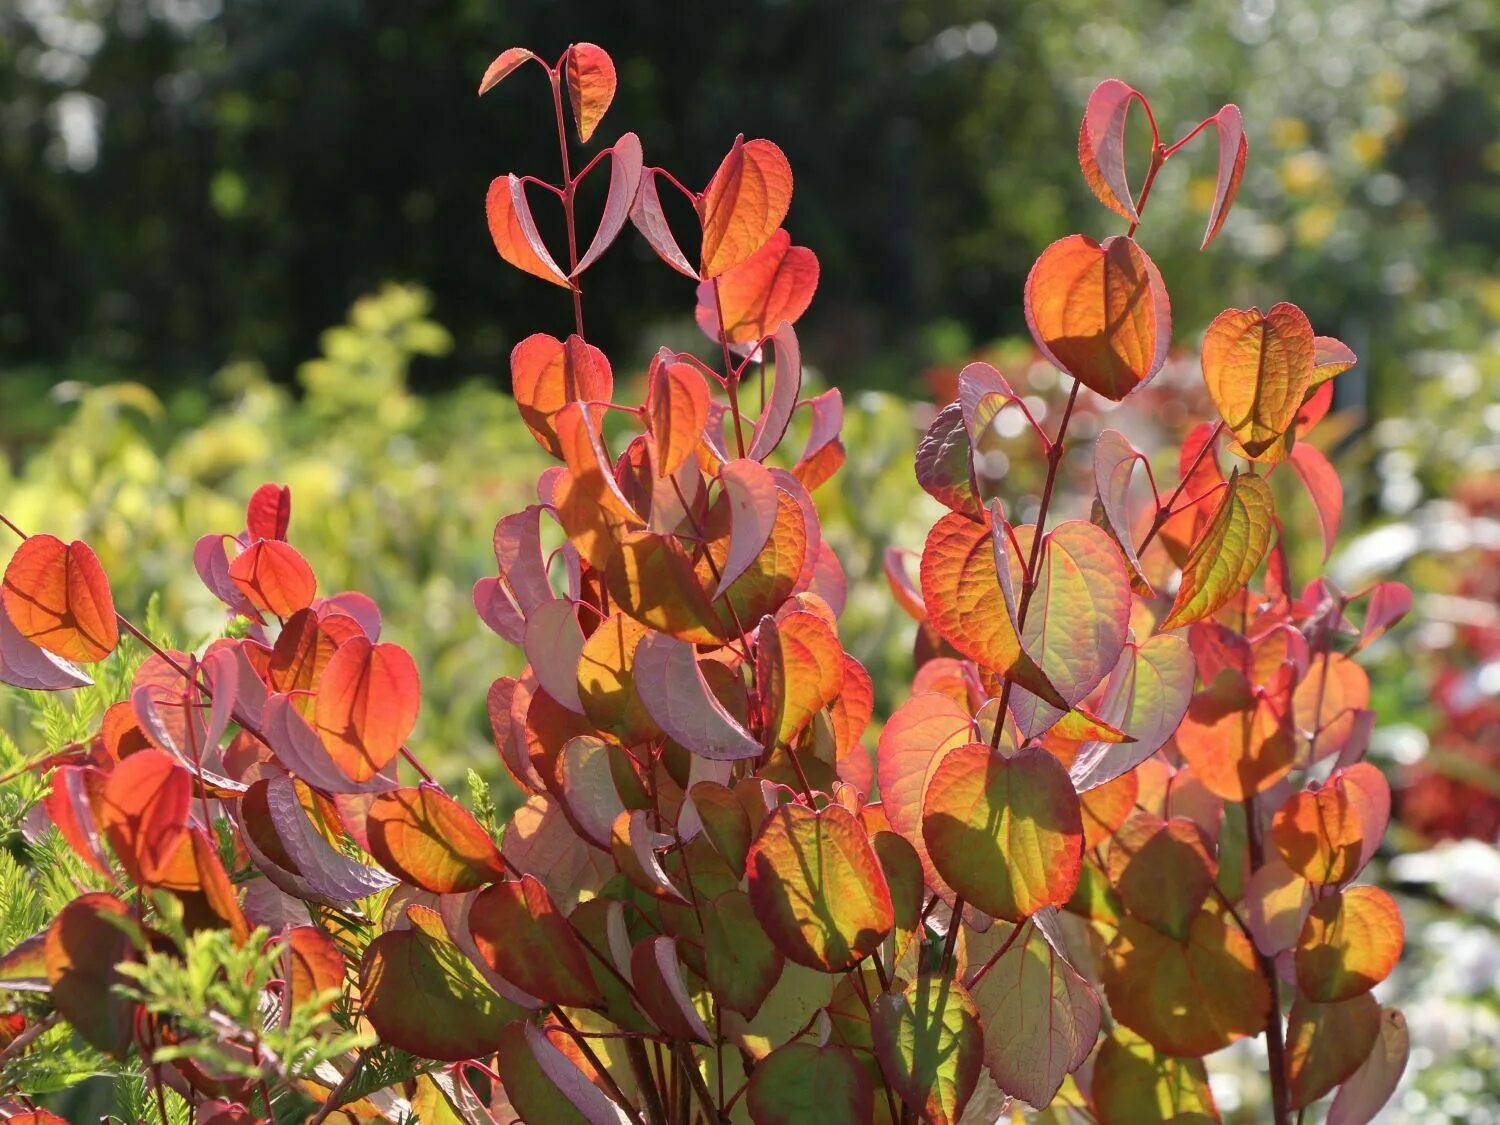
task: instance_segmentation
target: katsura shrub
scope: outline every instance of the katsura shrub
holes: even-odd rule
[[[494,680],[487,702],[500,762],[527,799],[503,827],[477,774],[466,804],[434,783],[409,742],[420,712],[420,670],[366,595],[322,590],[296,542],[290,490],[270,483],[250,497],[243,527],[206,534],[185,554],[226,609],[224,635],[186,651],[170,648],[120,614],[90,547],[28,529],[3,575],[0,677],[34,692],[74,692],[73,704],[40,696],[46,748],[9,769],[6,810],[20,827],[0,883],[34,926],[4,958],[6,1109],[19,1120],[62,1071],[132,1075],[139,1114],[223,1122],[295,1117],[477,1122],[990,1121],[1031,1108],[1104,1123],[1218,1118],[1203,1059],[1238,1040],[1265,1036],[1271,1115],[1281,1123],[1332,1094],[1330,1121],[1366,1122],[1395,1088],[1408,1050],[1402,1018],[1371,995],[1401,954],[1402,920],[1387,893],[1355,882],[1379,844],[1390,809],[1386,781],[1364,758],[1373,716],[1357,653],[1409,608],[1409,592],[1389,583],[1346,594],[1320,575],[1292,575],[1268,479],[1294,473],[1313,498],[1330,548],[1341,514],[1338,474],[1304,438],[1329,408],[1333,379],[1356,359],[1289,302],[1222,312],[1202,335],[1202,374],[1219,415],[1194,428],[1172,465],[1154,461],[1113,428],[1093,438],[1093,519],[1051,520],[1055,485],[1080,396],[1123,402],[1160,370],[1173,335],[1167,287],[1137,235],[1160,168],[1201,136],[1217,142],[1218,173],[1205,250],[1230,211],[1248,154],[1239,109],[1229,104],[1168,145],[1141,94],[1111,79],[1090,97],[1078,143],[1085,178],[1125,232],[1061,237],[1035,261],[1023,297],[1036,347],[1073,382],[1056,428],[1042,426],[998,369],[973,363],[915,453],[918,482],[948,510],[921,543],[885,559],[892,602],[919,622],[912,690],[872,740],[872,680],[839,641],[845,570],[820,532],[816,494],[843,466],[840,390],[804,397],[796,322],[814,297],[819,263],[786,232],[793,173],[772,141],[738,138],[701,191],[646,163],[633,133],[582,159],[567,139],[566,99],[581,145],[597,131],[616,87],[606,52],[577,43],[554,66],[520,48],[501,54],[480,85],[544,75],[559,135],[561,182],[512,173],[490,184],[485,211],[499,256],[553,287],[573,332],[524,338],[510,356],[516,403],[531,437],[557,462],[535,481],[536,502],[495,525],[496,572],[472,591],[479,617],[528,659],[522,675]],[[585,335],[589,269],[630,224],[693,288],[706,356],[663,348],[649,361],[643,401],[617,400],[612,363]],[[1020,414],[1045,480],[1029,523],[1011,519],[1029,501],[975,470],[1005,411]],[[1127,116],[1139,104],[1153,137],[1139,191],[1127,180]],[[579,186],[606,180],[598,215],[581,215]],[[544,204],[564,235],[549,241],[533,209]]]

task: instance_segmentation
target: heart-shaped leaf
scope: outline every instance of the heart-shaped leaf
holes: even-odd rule
[[[660,728],[681,745],[708,758],[730,760],[760,756],[762,748],[759,742],[734,718],[714,694],[703,677],[693,645],[662,634],[650,634],[636,647],[636,683],[643,705]]]
[[[574,289],[574,284],[552,256],[541,235],[531,210],[524,181],[513,173],[497,177],[491,182],[486,196],[485,207],[488,225],[495,247],[503,259],[522,271],[569,290]]]
[[[1341,1003],[1319,1004],[1300,996],[1293,1002],[1286,1029],[1286,1062],[1291,1108],[1301,1109],[1313,1103],[1357,1072],[1375,1047],[1380,1037],[1382,1024],[1380,1004],[1368,992]]]
[[[288,544],[278,540],[258,540],[235,558],[229,567],[228,577],[256,609],[286,619],[311,605],[316,593],[316,580],[313,570],[303,556]]]
[[[1025,290],[1026,320],[1036,344],[1049,361],[1104,397],[1117,401],[1154,376],[1165,361],[1171,333],[1171,313],[1167,291],[1153,262],[1131,238],[1116,235],[1100,243],[1084,235],[1072,235],[1051,244],[1038,258],[1027,279]]]
[[[1183,568],[1181,581],[1171,611],[1158,628],[1168,631],[1209,617],[1246,586],[1266,554],[1275,517],[1273,499],[1267,483],[1260,477],[1241,475],[1237,471],[1228,482],[1205,528],[1195,541]]]
[[[375,776],[396,756],[415,724],[420,704],[420,683],[415,663],[405,649],[390,643],[373,644],[363,637],[348,640],[329,660],[316,701],[315,722],[320,738],[335,761],[354,781],[365,781]]]
[[[528,875],[517,881],[498,882],[478,894],[469,911],[468,928],[483,962],[507,981],[549,1003],[587,1007],[604,1001],[587,958],[586,950],[539,880]]]
[[[1365,885],[1352,887],[1314,902],[1298,938],[1295,962],[1298,987],[1307,998],[1319,1003],[1338,1003],[1367,992],[1390,974],[1400,956],[1404,938],[1404,927],[1398,906],[1388,893],[1377,887]]]
[[[784,322],[793,323],[806,311],[817,289],[820,263],[811,249],[792,245],[787,231],[778,228],[765,245],[739,265],[698,286],[695,316],[700,327],[715,343],[720,340],[721,313],[725,341],[742,351],[752,348]]]
[[[1100,719],[1128,733],[1135,741],[1126,743],[1086,742],[1079,748],[1068,772],[1081,793],[1127,773],[1152,755],[1175,733],[1190,703],[1195,677],[1194,659],[1187,643],[1177,636],[1158,634],[1139,645],[1127,641],[1108,681],[1099,710]]]
[[[847,1048],[830,1044],[820,1046],[806,1042],[792,1042],[778,1048],[756,1065],[746,1093],[751,1120],[768,1125],[862,1125],[872,1119],[874,1111],[874,1086],[868,1071]]]
[[[20,545],[6,567],[0,594],[6,618],[22,639],[66,661],[97,662],[113,651],[119,640],[114,604],[108,581],[94,551],[84,541],[66,543],[52,535],[33,535]]]
[[[1223,419],[1249,457],[1279,462],[1285,454],[1276,446],[1295,420],[1312,380],[1314,360],[1313,329],[1306,316],[1297,306],[1282,302],[1263,315],[1258,308],[1225,310],[1209,325],[1202,345],[1202,368],[1207,387]]]
[[[525,338],[512,349],[510,360],[512,388],[522,419],[538,443],[556,458],[563,459],[564,453],[556,427],[556,414],[569,402],[601,403],[610,401],[614,389],[610,364],[602,352],[573,334],[564,342],[540,332]],[[602,407],[590,407],[590,413],[596,427],[602,417]],[[499,528],[495,545],[499,554]]]

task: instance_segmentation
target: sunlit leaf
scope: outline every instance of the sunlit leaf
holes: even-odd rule
[[[1220,1120],[1203,1062],[1195,1058],[1177,1058],[1160,1051],[1125,1027],[1117,1025],[1101,1044],[1094,1064],[1092,1090],[1101,1125],[1146,1125],[1157,1122],[1173,1122],[1182,1125],[1216,1125]]]
[[[1382,1011],[1379,1037],[1359,1069],[1341,1084],[1328,1110],[1327,1125],[1364,1125],[1373,1120],[1393,1095],[1406,1068],[1410,1052],[1410,1039],[1405,1018],[1399,1010],[1386,1009]]]
[[[710,689],[700,668],[694,646],[661,634],[652,634],[643,639],[636,648],[636,688],[648,713],[669,736],[695,753],[711,758],[732,760],[760,756],[762,745],[733,717]]]
[[[524,63],[537,58],[531,51],[517,46],[506,49],[489,64],[482,78],[478,91],[481,96],[497,85]]]
[[[891,1086],[904,1101],[916,1109],[923,1121],[943,1125],[958,1121],[977,1084],[983,1060],[983,1045],[979,1016],[972,998],[959,982],[948,977],[930,974],[921,976],[901,993],[884,993],[873,1002],[872,1029],[874,1050]]]
[[[1134,741],[1129,743],[1089,742],[1080,747],[1069,768],[1070,776],[1081,793],[1130,771],[1153,754],[1175,733],[1190,703],[1195,676],[1194,660],[1186,642],[1177,636],[1157,634],[1142,644],[1126,643],[1108,681],[1098,711],[1100,719],[1128,733]]]
[[[786,216],[792,193],[792,172],[784,153],[771,141],[738,138],[698,201],[697,208],[703,230],[701,276],[712,279],[748,260],[770,240]]]
[[[240,592],[259,610],[284,619],[311,605],[316,593],[316,580],[313,570],[304,557],[288,544],[278,540],[258,540],[235,558],[229,567],[228,575]]]
[[[666,360],[659,356],[652,363],[647,401],[656,453],[654,467],[659,478],[673,475],[698,445],[708,420],[709,392],[703,374],[691,364]]]
[[[1297,306],[1282,302],[1263,315],[1258,308],[1225,310],[1209,326],[1202,345],[1202,368],[1208,390],[1226,424],[1250,458],[1279,461],[1285,455],[1275,446],[1294,422],[1313,378],[1313,330],[1306,316]]]
[[[1399,908],[1389,894],[1375,886],[1355,886],[1314,902],[1298,939],[1295,960],[1298,987],[1309,999],[1323,1004],[1347,1000],[1368,991],[1387,977],[1400,957],[1405,932]]]
[[[1093,90],[1087,102],[1078,140],[1078,153],[1085,179],[1094,193],[1106,207],[1134,223],[1139,219],[1127,179],[1125,145],[1127,119],[1132,102],[1138,102],[1150,113],[1144,96],[1120,80],[1111,78],[1103,81]]]
[[[782,322],[794,323],[809,307],[819,281],[819,261],[811,249],[791,244],[790,235],[779,228],[756,253],[714,279],[698,285],[695,317],[701,329],[716,343],[720,338],[720,313],[722,309],[724,334],[730,344],[748,348],[776,330]]]
[[[1238,801],[1264,790],[1290,772],[1297,748],[1284,702],[1271,693],[1256,693],[1241,674],[1225,669],[1205,689],[1194,696],[1176,733],[1176,745],[1204,785],[1225,800]]]
[[[399,788],[376,796],[368,812],[367,830],[371,854],[387,869],[405,881],[437,894],[465,893],[503,877],[505,871],[497,848],[472,815],[430,782],[414,788]]]
[[[0,595],[6,617],[22,639],[66,661],[97,662],[114,650],[119,637],[112,594],[104,571],[92,549],[82,541],[67,543],[51,535],[33,535],[19,546],[5,569]]]
[[[603,1001],[583,946],[540,882],[530,875],[519,880],[497,883],[478,894],[469,912],[469,931],[484,963],[506,980],[546,1002],[587,1007]]]
[[[127,980],[115,966],[129,956],[132,946],[127,931],[105,917],[128,918],[127,906],[107,893],[86,893],[66,904],[50,925],[43,948],[51,1002],[84,1041],[117,1058],[124,1058],[133,1040],[133,1006],[114,990]]]
[[[1350,1000],[1332,1004],[1317,1004],[1301,996],[1294,1001],[1289,1014],[1286,1032],[1286,1061],[1292,1109],[1300,1109],[1319,1099],[1358,1071],[1376,1045],[1382,1029],[1381,1007],[1371,994],[1363,993]]]
[[[564,342],[538,332],[515,344],[510,355],[512,388],[522,420],[540,445],[555,457],[562,459],[565,454],[556,429],[556,415],[569,402],[609,402],[613,392],[612,370],[603,352],[572,334]],[[602,408],[593,408],[590,412],[596,426],[602,416]],[[499,544],[497,527],[497,554]]]
[[[1194,920],[1213,886],[1219,867],[1195,822],[1178,816],[1166,821],[1142,810],[1125,823],[1110,844],[1107,873],[1123,905],[1135,916],[1181,942],[1188,940]]]
[[[569,290],[574,286],[544,243],[533,216],[523,180],[514,173],[495,177],[487,192],[485,206],[488,227],[497,251],[503,259],[522,271]]]
[[[352,779],[362,782],[376,775],[396,756],[415,724],[420,704],[420,683],[415,663],[405,649],[390,643],[373,644],[363,638],[353,638],[340,647],[328,663],[317,698],[315,713],[316,730],[331,756]]]
[[[1242,112],[1233,103],[1225,105],[1210,119],[1216,128],[1218,140],[1218,158],[1214,199],[1200,249],[1206,249],[1220,231],[1237,195],[1242,180],[1248,153],[1248,142],[1244,130]]]
[[[124,760],[110,773],[98,805],[98,824],[132,880],[147,886],[157,883],[173,858],[186,832],[188,811],[192,795],[192,776],[167,754],[157,750],[143,750]]]
[[[1159,625],[1163,632],[1209,617],[1246,586],[1268,550],[1274,515],[1274,500],[1263,478],[1235,473],[1230,480],[1183,567],[1182,578],[1170,613]]]
[[[617,82],[614,64],[605,50],[591,43],[574,43],[568,48],[565,66],[567,88],[580,142],[588,141],[614,98]]]

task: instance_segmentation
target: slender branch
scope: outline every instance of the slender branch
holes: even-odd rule
[[[680,1042],[673,1044],[672,1051],[708,1121],[716,1123],[727,1123],[729,1119],[717,1109],[712,1096],[703,1077],[686,1045]]]
[[[971,975],[965,985],[969,989],[974,988],[978,983],[1010,948],[1018,938],[1027,925],[1032,924],[1029,917],[1016,927],[991,957],[976,971]]]
[[[1145,551],[1172,513],[1172,508],[1210,449],[1214,448],[1220,435],[1225,427],[1224,423],[1220,421],[1182,475],[1182,479],[1165,502],[1157,504],[1157,512],[1152,524],[1137,550],[1137,558]]]
[[[666,1117],[656,1080],[652,1072],[643,1041],[638,1039],[628,1039],[625,1044],[626,1055],[636,1084],[642,1095],[647,1125],[666,1125]]]
[[[1279,982],[1274,963],[1257,948],[1256,959],[1270,996],[1270,1007],[1265,1028],[1272,1095],[1273,1118],[1275,1125],[1290,1125],[1290,1101],[1285,1060],[1285,1048],[1279,992]],[[1247,840],[1251,863],[1251,876],[1264,865],[1264,848],[1255,795],[1246,796],[1242,806],[1247,823]]]
[[[329,1094],[315,1114],[308,1119],[307,1125],[319,1125],[342,1106],[345,1098],[366,1061],[368,1050],[361,1048],[349,1070]]]
[[[715,277],[712,283],[718,327],[718,334],[722,349],[725,368],[725,384],[730,404],[737,449],[741,459],[747,455],[741,428],[742,416],[738,401],[738,389],[740,370],[733,362],[727,337],[727,330],[720,291],[719,279]],[[762,355],[762,367],[764,364],[764,356]]]
[[[556,121],[558,143],[564,183],[563,198],[569,253],[569,279],[573,305],[576,333],[582,338],[584,330],[580,288],[572,276],[578,265],[574,204],[577,181],[572,178],[561,96],[561,88],[558,72],[554,70],[549,73]]]
[[[0,1052],[0,1064],[23,1053],[28,1047],[53,1027],[61,1018],[59,1013],[53,1012],[38,1022],[25,1029]]]

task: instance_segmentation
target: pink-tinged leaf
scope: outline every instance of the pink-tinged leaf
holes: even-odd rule
[[[291,511],[291,494],[289,486],[267,483],[260,486],[252,495],[247,506],[246,530],[251,539],[265,539],[286,540]]]
[[[1127,179],[1125,145],[1128,116],[1132,101],[1147,107],[1145,97],[1119,79],[1107,79],[1099,84],[1090,95],[1080,129],[1078,148],[1079,161],[1090,188],[1105,206],[1122,217],[1134,222],[1139,220]]]
[[[331,595],[316,602],[314,606],[320,621],[336,613],[352,618],[360,627],[368,639],[373,642],[379,640],[382,624],[379,607],[368,595],[355,591],[346,591]]]
[[[1057,759],[1043,749],[1031,746],[1008,758],[983,743],[972,743],[947,753],[933,773],[923,803],[922,834],[935,867],[953,889],[981,912],[1017,922],[1046,906],[1066,904],[1077,883],[1082,865],[1083,835],[1081,807],[1068,775]]]
[[[967,710],[947,695],[935,693],[917,694],[897,708],[883,728],[877,747],[877,771],[882,807],[893,830],[906,839],[917,852],[928,882],[936,889],[952,895],[932,864],[922,832],[922,810],[928,782],[943,754],[974,741],[974,724]]]
[[[844,405],[841,391],[835,387],[806,401],[811,419],[808,437],[802,453],[792,471],[810,493],[833,475],[844,462],[847,453],[840,438],[844,416]]]
[[[1295,945],[1312,902],[1312,891],[1309,883],[1286,866],[1277,854],[1266,856],[1266,862],[1254,872],[1245,885],[1241,912],[1256,948],[1264,955],[1272,957],[1291,948]]]
[[[1128,743],[1090,742],[1081,746],[1068,771],[1080,792],[1102,785],[1129,771],[1151,756],[1172,736],[1190,704],[1195,677],[1194,660],[1187,644],[1181,637],[1158,634],[1142,644],[1126,643],[1109,681],[1097,713],[1103,721],[1127,733],[1136,741]]]
[[[525,651],[540,686],[562,706],[578,714],[584,713],[578,690],[578,669],[585,638],[578,623],[576,607],[568,599],[554,599],[536,608],[527,619],[525,634]]]
[[[692,901],[680,891],[662,866],[658,851],[675,843],[674,837],[653,829],[649,814],[643,809],[619,812],[611,829],[609,845],[617,868],[634,887],[658,898],[690,906]]]
[[[207,589],[233,612],[257,622],[262,620],[261,614],[235,584],[229,574],[231,562],[225,547],[226,541],[236,542],[232,537],[211,534],[200,537],[195,544],[193,555],[195,569]]]
[[[1118,542],[1127,560],[1138,575],[1144,573],[1134,545],[1134,522],[1131,517],[1130,486],[1137,461],[1149,469],[1149,461],[1119,431],[1108,429],[1099,434],[1094,447],[1094,478],[1099,501],[1109,528]]]
[[[905,560],[910,553],[889,545],[883,551],[882,566],[895,602],[914,620],[920,624],[926,620],[926,609],[921,592],[912,581]]]
[[[751,443],[747,457],[763,462],[779,444],[784,436],[795,408],[801,387],[802,373],[799,342],[790,324],[782,321],[770,338],[776,358],[774,382],[765,409],[754,425]]]
[[[541,521],[544,509],[539,505],[531,505],[522,511],[502,518],[495,527],[493,544],[499,572],[524,617],[555,596],[547,575],[547,565],[541,541]],[[580,388],[581,392],[593,398],[594,390]]]
[[[52,774],[50,791],[45,800],[45,812],[74,853],[102,876],[113,878],[108,858],[93,809],[102,800],[107,774],[93,766],[62,766]]]
[[[183,840],[193,789],[191,775],[164,752],[146,748],[123,760],[108,776],[97,806],[98,825],[133,881],[147,886],[158,885]]]
[[[260,728],[277,759],[287,771],[318,789],[331,793],[375,793],[391,788],[394,783],[383,772],[363,781],[354,781],[331,756],[313,729],[296,710],[292,697],[277,694],[269,697],[265,704]]]
[[[567,819],[557,801],[547,795],[533,795],[512,816],[505,830],[501,851],[511,866],[525,874],[532,874],[542,881],[559,909],[570,912],[581,900],[594,896],[616,872],[609,856],[582,840]]]
[[[575,43],[568,48],[565,66],[567,88],[580,142],[587,143],[615,96],[617,80],[614,64],[605,50],[591,43]]]
[[[701,276],[711,279],[748,260],[770,240],[788,212],[793,186],[792,170],[782,150],[771,141],[759,139],[746,142],[739,136],[696,204],[702,227]]]
[[[664,348],[651,365],[648,404],[654,453],[654,469],[657,479],[675,475],[698,447],[709,418],[710,395],[703,373],[691,363],[677,362],[674,354]]]
[[[613,390],[612,370],[605,354],[573,333],[564,342],[539,332],[520,341],[510,352],[510,365],[513,393],[523,421],[537,442],[553,456],[563,460],[567,457],[558,428],[561,423],[558,415],[567,404],[575,402],[604,403],[610,400]],[[496,529],[495,547],[501,575],[510,578],[506,557],[502,554],[501,529],[508,521],[503,519]],[[596,429],[602,420],[603,406],[589,405],[587,418]],[[540,519],[528,509],[507,520]],[[535,573],[529,554],[523,560],[528,574]],[[528,548],[532,545],[524,538],[517,541],[516,548]],[[507,532],[511,536],[522,536],[521,527]],[[519,599],[524,592],[513,588]]]
[[[757,918],[778,948],[790,961],[827,972],[845,970],[877,949],[894,925],[894,909],[884,873],[863,826],[843,807],[834,803],[818,811],[790,802],[769,812],[748,855],[746,865],[750,899]]]
[[[1286,1028],[1286,1060],[1291,1108],[1305,1108],[1351,1077],[1363,1064],[1380,1039],[1382,1024],[1382,1010],[1371,994],[1365,993],[1352,999],[1337,1003],[1319,1004],[1298,995],[1291,1006]]]
[[[588,839],[602,848],[609,847],[614,822],[624,809],[611,765],[611,758],[624,752],[591,735],[580,735],[567,740],[557,762],[560,794],[574,821]]]
[[[695,318],[706,335],[717,344],[720,340],[721,316],[724,336],[734,350],[743,353],[751,350],[782,322],[795,322],[808,308],[819,281],[819,263],[814,253],[806,247],[792,246],[789,234],[780,228],[757,253],[717,278],[698,285]]]
[[[1389,581],[1375,584],[1369,591],[1365,618],[1355,651],[1363,649],[1406,615],[1413,605],[1412,590],[1400,582]]]
[[[1182,578],[1170,613],[1158,628],[1166,632],[1209,617],[1245,587],[1266,555],[1274,516],[1274,502],[1264,478],[1240,475],[1235,472],[1183,567]]]
[[[336,851],[310,820],[291,781],[281,776],[256,782],[241,800],[242,838],[253,861],[266,877],[289,895],[325,905],[340,906],[368,896],[395,884],[396,880],[380,869],[361,864]],[[269,841],[292,866],[287,867],[264,851],[260,841]]]
[[[367,815],[367,832],[371,853],[380,864],[403,880],[434,894],[462,894],[504,877],[505,871],[498,849],[474,817],[434,785],[427,783],[418,787],[396,789],[376,796]]]
[[[1317,387],[1352,367],[1359,361],[1356,354],[1343,342],[1333,337],[1323,336],[1314,336],[1314,371],[1310,386]]]
[[[907,1105],[915,1108],[924,1122],[945,1125],[958,1122],[978,1083],[984,1060],[983,1033],[974,1001],[961,983],[944,975],[923,974],[902,992],[885,992],[872,1005],[871,1032],[874,1053],[893,1089]]]
[[[719,598],[759,557],[775,526],[778,509],[778,489],[770,471],[757,461],[746,458],[728,462],[720,469],[720,481],[729,502],[730,522],[728,558],[721,568],[721,577],[712,597]]]
[[[526,623],[500,577],[477,579],[472,590],[472,599],[477,615],[490,629],[513,645],[524,646]]]
[[[767,616],[761,620],[758,643],[756,682],[760,687],[765,717],[765,737],[768,752],[779,746],[791,747],[815,715],[834,702],[844,687],[844,654],[833,626],[817,614],[799,611],[785,614],[779,622]]]
[[[532,52],[524,48],[513,47],[505,50],[490,63],[483,76],[477,92],[481,96],[488,92],[527,61],[535,60],[541,62]]]
[[[1240,109],[1232,103],[1225,105],[1210,119],[1216,128],[1218,139],[1218,163],[1214,201],[1200,250],[1206,249],[1220,231],[1236,197],[1244,173],[1248,152],[1248,145]]]
[[[1100,243],[1083,235],[1072,235],[1051,244],[1037,260],[1027,278],[1024,297],[1028,328],[1040,351],[1050,362],[1105,397],[1117,402],[1155,376],[1165,362],[1171,335],[1171,310],[1167,290],[1154,263],[1139,245],[1127,236],[1113,236]]]
[[[573,1125],[629,1125],[634,1119],[615,1103],[580,1069],[580,1065],[531,1021],[518,1021],[503,1029],[498,1050],[498,1065],[505,1078],[503,1091],[508,1103],[504,1115],[497,1110],[483,1120],[515,1120],[531,1122],[566,1122]],[[560,1042],[568,1042],[558,1032]]]
[[[1292,447],[1290,458],[1293,467],[1302,481],[1315,506],[1323,538],[1323,559],[1327,560],[1337,540],[1343,503],[1343,489],[1338,473],[1320,451],[1309,445],[1300,443]]]
[[[1027,692],[1016,697],[1011,708],[1022,731],[1029,735],[1042,732],[1093,690],[1115,666],[1127,638],[1132,602],[1129,574],[1119,548],[1108,533],[1090,522],[1071,520],[1060,523],[1045,538],[1022,636],[1023,647],[1067,705],[1055,708]],[[1023,548],[1029,548],[1030,534],[1023,528],[1018,535]],[[1009,578],[1014,584],[1021,575],[1018,561]]]
[[[0,603],[0,681],[21,688],[31,690],[58,691],[93,685],[92,679],[75,663],[35,645],[16,629]]]
[[[1341,1084],[1328,1110],[1327,1125],[1366,1125],[1373,1120],[1393,1095],[1407,1066],[1410,1052],[1410,1038],[1405,1018],[1398,1009],[1387,1008],[1382,1011],[1379,1035],[1369,1054],[1357,1070]]]
[[[630,976],[640,1003],[655,1024],[666,1034],[674,1039],[711,1043],[714,1039],[693,1004],[687,990],[678,956],[676,939],[664,936],[643,938],[632,950],[630,962]]]
[[[690,750],[705,757],[728,760],[759,757],[763,746],[728,712],[709,687],[700,670],[694,646],[663,634],[650,634],[642,640],[636,650],[635,679],[637,692],[651,717],[672,738]]]
[[[625,133],[615,143],[610,152],[610,180],[600,225],[571,276],[576,279],[597,260],[618,236],[628,219],[640,185],[643,162],[640,141],[634,133]]]
[[[494,178],[488,190],[485,207],[488,225],[495,247],[502,258],[520,270],[569,290],[575,287],[548,250],[536,225],[526,193],[524,182],[513,173]]]
[[[984,1028],[984,1064],[1003,1091],[1038,1108],[1049,1105],[1067,1075],[1080,1067],[1095,1045],[1101,1022],[1101,1007],[1093,989],[1053,945],[1039,927],[1022,923],[1029,931],[1011,944],[969,990]],[[1013,931],[997,925],[980,939],[970,936],[969,956],[972,963],[983,950],[977,941],[997,950]]]
[[[662,208],[656,184],[657,169],[647,167],[642,174],[638,191],[630,213],[631,222],[665,263],[693,280],[700,280],[700,275],[687,260],[671,230]]]
[[[543,884],[531,875],[518,880],[497,883],[479,893],[469,910],[468,929],[484,964],[512,984],[549,1003],[588,1007],[604,1000],[588,962],[586,951],[564,916],[557,909]]]

